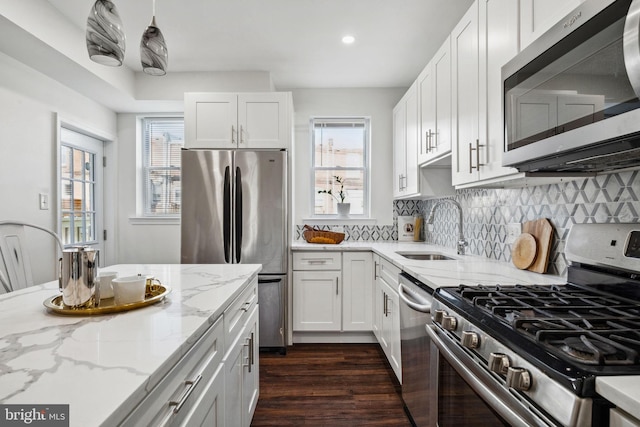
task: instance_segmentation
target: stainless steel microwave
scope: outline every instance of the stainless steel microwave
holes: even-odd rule
[[[577,173],[601,172],[640,166],[640,0],[587,0],[505,65],[502,69],[505,141],[502,165],[515,167],[522,172]]]

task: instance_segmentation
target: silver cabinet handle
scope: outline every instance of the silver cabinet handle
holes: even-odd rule
[[[231,127],[231,143],[235,145],[236,143],[235,132],[235,128],[233,124]]]
[[[325,259],[320,260],[314,259],[310,259],[306,261],[310,264],[326,264],[327,262],[327,260]]]
[[[336,295],[339,295],[339,279],[340,278],[336,277]]]
[[[245,302],[241,308],[239,309],[241,310],[245,312],[245,313],[248,312],[249,307],[251,306],[251,302]]]
[[[175,406],[172,413],[176,414],[180,411],[182,407],[198,384],[202,379],[202,375],[197,375],[194,380],[188,380],[184,382],[188,386],[180,397],[177,401],[170,401],[168,406]]]
[[[374,280],[377,280],[379,276],[378,273],[378,263],[376,262],[374,262]]]
[[[252,368],[251,368],[255,363],[255,358],[254,354],[255,348],[255,343],[254,334],[252,331],[250,341],[250,359],[249,372],[251,372]]]
[[[239,136],[239,144],[243,144],[244,142],[244,132],[243,127],[244,126],[240,125]]]
[[[383,314],[386,316],[384,317],[388,317],[388,297],[386,293],[386,292],[382,294],[384,298],[383,301]]]
[[[469,173],[471,174],[473,171],[473,169],[477,169],[479,171],[481,166],[485,166],[486,165],[480,163],[480,147],[484,147],[486,145],[480,144],[479,143],[479,139],[476,139],[476,146],[474,149],[472,143],[469,143]],[[473,166],[473,162],[472,159],[473,157],[472,152],[475,151],[476,153],[476,166]]]

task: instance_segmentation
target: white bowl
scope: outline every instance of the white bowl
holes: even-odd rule
[[[99,287],[99,291],[100,299],[113,298],[114,294],[112,284],[113,279],[117,278],[118,273],[113,271],[105,271],[103,272],[99,272],[98,277]]]
[[[113,279],[112,283],[114,295],[114,301],[116,305],[120,305],[137,302],[144,300],[146,285],[146,276],[137,276],[129,276]]]

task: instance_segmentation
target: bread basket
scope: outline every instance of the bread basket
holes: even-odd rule
[[[329,231],[325,231],[314,228],[308,225],[304,225],[303,237],[308,243],[327,244],[338,244],[342,242],[346,234],[342,233]]]

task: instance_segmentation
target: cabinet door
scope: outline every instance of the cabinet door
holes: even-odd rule
[[[238,98],[236,94],[214,93],[185,93],[185,148],[213,148],[230,149],[236,147]]]
[[[406,129],[405,150],[406,174],[405,187],[403,191],[406,196],[419,193],[420,190],[419,185],[418,151],[419,132],[418,97],[417,84],[414,83],[407,93],[406,100]]]
[[[194,407],[179,425],[182,427],[200,426],[205,427],[221,427],[225,425],[224,410],[224,365],[219,363],[218,369],[213,377],[204,387]]]
[[[373,291],[373,264],[371,252],[343,252],[343,262],[342,281],[343,285],[342,316],[342,330],[347,331],[372,331]]]
[[[502,105],[502,87],[501,67],[518,53],[518,4],[512,0],[479,0],[480,68],[480,141],[480,158],[479,179],[483,180],[519,173],[515,168],[502,167],[502,154],[504,150],[504,131]]]
[[[293,271],[293,331],[341,331],[340,271]]]
[[[479,113],[479,63],[478,40],[478,1],[476,1],[465,14],[462,19],[456,26],[451,35],[452,95],[452,132],[454,145],[452,151],[452,184],[457,185],[478,180],[477,165],[478,161],[479,137],[478,129]]]
[[[244,337],[244,330],[242,330],[240,336],[231,344],[224,361],[225,377],[225,425],[240,425],[239,420],[242,420],[243,412],[242,406],[243,402],[242,396],[243,366],[246,356]]]
[[[394,197],[399,197],[403,195],[406,181],[406,158],[405,154],[406,140],[406,104],[403,98],[396,106],[393,111],[393,129],[394,135],[393,142],[394,176],[393,189]]]
[[[255,307],[246,325],[244,334],[246,357],[243,365],[242,398],[242,410],[243,412],[242,425],[246,427],[250,426],[257,404],[259,396],[259,352],[258,350],[259,324],[258,306]]]
[[[420,131],[418,149],[418,163],[422,164],[426,162],[431,158],[430,153],[433,143],[432,141],[436,131],[436,97],[434,94],[435,88],[433,74],[433,59],[425,68],[419,76],[417,82],[417,86],[419,94],[420,106],[419,110],[420,120]]]
[[[384,281],[382,288],[384,295],[385,308],[382,322],[383,328],[382,333],[384,344],[380,344],[386,349],[385,353],[391,366],[401,384],[402,382],[401,356],[400,341],[400,326],[399,297],[397,291]]]
[[[381,279],[379,275],[380,267],[380,256],[376,254],[373,255],[374,269],[374,288],[372,316],[372,330],[379,343],[380,343],[381,326],[383,309],[383,299],[381,293],[381,287],[380,283]]]
[[[520,0],[520,34],[521,50],[528,46],[532,42],[539,37],[572,10],[585,0],[564,0],[560,1],[552,0]]]
[[[435,108],[435,133],[431,136],[430,147],[430,158],[440,158],[451,152],[451,69],[450,38],[447,38],[432,60],[433,64],[433,73]]]
[[[248,93],[238,95],[238,148],[248,148],[252,149],[261,148],[289,148],[288,114],[289,110],[286,93]]]

